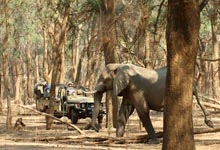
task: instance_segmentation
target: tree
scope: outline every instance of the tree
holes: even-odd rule
[[[2,88],[1,90],[2,84],[0,83],[0,115],[3,111],[3,105],[2,92]],[[0,76],[0,81],[2,80],[2,76]],[[3,71],[0,71],[0,73],[1,72]],[[1,73],[1,74],[2,74],[3,73]]]
[[[43,50],[44,48],[43,59],[43,77],[45,81],[49,83],[51,81],[51,77],[52,71],[50,72],[49,69],[48,54],[48,41],[46,29],[44,27],[43,32],[43,40],[44,38],[43,42],[44,40],[43,44],[44,46]],[[52,69],[52,64],[50,68],[51,68],[51,71]]]
[[[49,108],[48,113],[52,115],[54,114],[54,101],[56,97],[56,93],[55,88],[57,83],[59,83],[60,79],[60,74],[64,72],[61,72],[61,70],[62,62],[61,64],[62,59],[62,55],[64,44],[65,46],[65,41],[68,26],[67,28],[67,24],[68,18],[70,11],[70,1],[68,0],[66,0],[65,4],[62,6],[64,6],[63,17],[61,24],[61,28],[60,33],[58,37],[58,41],[54,41],[54,46],[52,46],[53,50],[52,58],[52,62],[54,65],[53,72],[52,70],[51,86],[50,97]],[[52,127],[53,122],[53,118],[48,117],[46,118],[47,126],[46,124],[46,129],[51,129]]]
[[[91,24],[90,26],[91,30],[90,36],[87,37],[89,37],[88,40],[88,45],[86,49],[87,49],[87,59],[88,59],[87,63],[87,67],[86,78],[85,83],[86,87],[91,88],[94,84],[94,76],[95,74],[94,69],[97,57],[95,55],[95,51],[96,53],[95,49],[97,49],[97,35],[98,33],[97,26],[99,19],[97,16],[98,15],[93,14]]]
[[[215,0],[212,0],[211,3],[212,3],[212,7],[210,11],[211,30],[212,32],[212,59],[217,59],[219,56],[219,44],[217,35],[217,31],[218,29],[217,24],[218,10],[220,2]],[[217,61],[215,62],[211,62],[212,76],[212,86],[213,98],[219,100],[219,62]]]
[[[32,66],[31,51],[30,47],[31,45],[29,35],[27,39],[26,50],[26,56],[27,60],[26,64],[27,70],[27,102],[29,103],[34,100],[32,100],[33,96],[33,92],[31,91],[33,91],[31,87],[33,87],[33,81],[32,83],[33,79],[32,80],[33,76],[33,70]]]
[[[195,149],[194,142],[193,128],[192,111],[192,92],[194,75],[195,65],[195,61],[197,53],[198,45],[198,36],[200,27],[200,23],[199,6],[197,0],[185,1],[168,0],[168,6],[167,29],[166,33],[167,47],[168,70],[167,75],[167,86],[165,100],[164,123],[164,133],[163,150],[170,150],[174,149],[183,150],[191,150]]]
[[[116,45],[116,40],[115,21],[115,4],[114,0],[110,0],[106,1],[104,0],[100,0],[101,12],[102,28],[102,49],[104,53],[105,63],[106,65],[110,63],[116,63],[116,53],[115,55],[116,49],[115,51]],[[118,107],[117,109],[118,103],[117,105],[117,100],[112,100],[112,94],[109,90],[106,94],[106,98],[107,124],[108,128],[112,127],[112,126],[116,127],[117,115]],[[112,120],[113,118],[113,122],[112,124]],[[109,111],[112,110],[112,112]]]
[[[140,5],[140,15],[138,25],[136,29],[135,36],[134,34],[133,40],[134,44],[134,48],[135,56],[136,54],[138,60],[143,60],[143,63],[145,67],[149,67],[149,62],[145,61],[148,59],[149,59],[150,54],[149,43],[146,42],[149,42],[149,36],[147,32],[148,27],[149,23],[149,14],[148,9],[149,5],[148,5],[147,1],[141,1],[139,5]]]
[[[8,53],[7,48],[9,37],[10,32],[9,15],[9,2],[8,0],[4,0],[4,11],[5,19],[4,23],[5,27],[5,35],[2,44],[2,64],[3,80],[4,82],[5,92],[7,99],[7,117],[6,126],[9,131],[12,127],[12,119],[11,106],[10,93],[9,82],[8,65]]]

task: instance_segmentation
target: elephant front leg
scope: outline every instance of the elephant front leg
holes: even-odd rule
[[[119,113],[117,122],[116,135],[118,137],[123,137],[124,132],[126,123],[129,117],[133,112],[134,111],[134,107],[132,105],[126,104],[127,103],[123,100],[121,105]]]
[[[149,112],[150,111],[141,111],[137,110],[137,112],[139,116],[139,117],[141,120],[147,132],[148,133],[151,140],[150,143],[153,144],[159,144],[159,141],[157,137],[151,121],[150,119]]]

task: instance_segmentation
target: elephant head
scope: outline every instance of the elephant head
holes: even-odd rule
[[[94,110],[92,116],[91,126],[94,130],[98,131],[98,130],[95,126],[95,121],[98,116],[99,112],[99,110],[101,102],[103,95],[103,93],[109,90],[113,91],[113,95],[118,95],[119,93],[119,89],[123,87],[118,85],[116,89],[115,86],[112,86],[120,79],[115,80],[116,75],[118,71],[123,65],[119,64],[110,64],[106,66],[100,75],[96,85],[95,87],[94,98]],[[123,80],[122,82],[124,82]]]
[[[119,64],[110,64],[106,66],[105,69],[104,69],[99,77],[98,81],[95,87],[95,89],[97,92],[102,91],[102,92],[108,90],[112,90],[113,88],[113,79],[114,79],[117,72],[117,69],[121,67],[123,65]]]

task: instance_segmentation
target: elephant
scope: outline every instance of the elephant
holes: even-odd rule
[[[133,112],[135,108],[138,115],[151,139],[151,143],[156,144],[160,142],[157,137],[151,121],[149,113],[151,109],[152,110],[163,112],[164,108],[164,99],[165,95],[166,83],[167,67],[162,68],[154,70],[141,67],[131,64],[108,64],[102,72],[98,80],[94,90],[94,109],[91,122],[90,127],[98,132],[99,129],[96,128],[96,119],[98,115],[99,111],[100,104],[102,99],[103,93],[109,90],[113,91],[112,92],[113,96],[123,96],[117,120],[116,135],[118,137],[122,137],[124,133],[126,123],[129,117]],[[213,125],[211,121],[207,119],[206,114],[204,107],[200,104],[199,99],[197,101],[203,112],[205,117],[205,121],[208,126],[213,127]],[[193,88],[193,94],[197,96],[196,99],[198,96],[196,88]]]

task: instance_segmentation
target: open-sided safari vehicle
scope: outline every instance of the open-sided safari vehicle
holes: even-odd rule
[[[66,116],[70,119],[73,124],[76,124],[78,121],[78,119],[90,117],[91,118],[92,117],[92,113],[94,106],[94,102],[93,97],[89,97],[84,95],[82,89],[77,89],[72,86],[61,84],[57,84],[56,87],[56,99],[53,101],[55,102],[54,107],[54,116],[59,117]],[[50,91],[50,84],[41,83],[37,83],[34,87],[34,92],[36,96],[36,109],[39,111],[43,112],[49,107]],[[103,118],[104,112],[103,107],[100,107],[100,112],[98,117],[98,121],[101,123]]]

